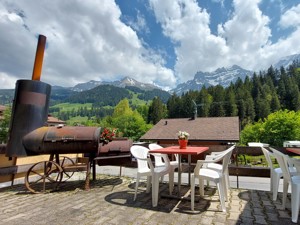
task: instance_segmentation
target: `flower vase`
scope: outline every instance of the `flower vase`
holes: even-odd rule
[[[178,141],[180,149],[186,149],[187,147],[188,140],[184,139],[179,139]]]

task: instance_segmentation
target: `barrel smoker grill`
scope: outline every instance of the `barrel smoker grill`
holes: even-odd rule
[[[90,172],[90,168],[93,167],[93,179],[95,179],[95,164],[108,165],[122,165],[131,162],[130,149],[132,142],[126,139],[121,140],[114,140],[106,145],[100,142],[101,128],[97,127],[65,126],[45,126],[47,123],[49,97],[50,93],[48,84],[43,83],[30,80],[18,80],[16,86],[15,97],[12,110],[12,119],[10,127],[9,138],[6,155],[9,157],[19,157],[49,154],[49,160],[36,163],[28,170],[25,179],[25,184],[29,191],[36,193],[47,192],[53,189],[57,189],[60,183],[64,182],[70,178],[76,171],[86,171],[85,189],[89,189]],[[77,153],[84,154],[85,157],[77,157],[75,161],[68,157],[63,157],[59,154],[75,154]]]
[[[9,132],[9,137],[6,150],[6,157],[21,157],[45,154],[50,154],[49,161],[38,162],[31,167],[28,171],[25,178],[25,185],[33,193],[44,192],[48,189],[49,184],[54,184],[55,189],[61,182],[70,178],[75,171],[87,171],[85,188],[89,189],[90,166],[93,165],[93,179],[95,174],[95,162],[101,161],[105,164],[111,164],[107,160],[114,159],[113,165],[116,165],[131,161],[129,139],[126,143],[124,148],[124,142],[119,142],[108,147],[111,142],[104,148],[99,141],[101,128],[95,127],[71,127],[65,126],[51,127],[45,126],[47,123],[51,86],[40,81],[44,52],[46,44],[46,36],[39,35],[35,61],[32,76],[32,80],[18,80],[16,84],[14,100],[12,108],[12,117]],[[71,153],[80,153],[88,155],[88,157],[80,158],[75,162],[71,159],[67,157],[59,157],[59,154],[68,154]]]

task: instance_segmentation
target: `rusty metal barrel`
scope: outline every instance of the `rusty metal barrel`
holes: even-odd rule
[[[23,142],[24,146],[27,152],[29,152],[32,154],[55,154],[84,153],[97,153],[99,144],[99,140],[101,128],[95,127],[89,127],[67,126],[59,126],[55,127],[41,127],[32,131],[23,137]]]
[[[22,139],[25,135],[34,130],[45,125],[47,121],[48,114],[49,102],[51,90],[51,86],[47,84],[40,81],[32,80],[19,80],[16,82],[15,95],[12,110],[12,117],[10,125],[9,134],[9,138],[6,151],[6,156],[11,157],[25,156],[32,155],[23,147]]]

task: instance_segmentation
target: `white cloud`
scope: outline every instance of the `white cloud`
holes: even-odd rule
[[[275,43],[270,42],[272,31],[270,25],[271,18],[263,14],[259,7],[261,0],[232,0],[233,9],[228,20],[218,25],[218,34],[212,34],[210,27],[212,14],[200,7],[196,0],[149,0],[150,6],[153,11],[157,21],[161,25],[164,35],[172,40],[176,57],[174,72],[165,66],[167,57],[174,58],[166,55],[167,50],[160,46],[153,50],[150,43],[144,43],[143,37],[138,37],[137,32],[146,33],[153,36],[144,15],[137,8],[137,17],[127,25],[120,20],[121,12],[119,8],[113,0],[81,0],[66,1],[54,0],[50,1],[42,0],[13,0],[9,1],[0,1],[0,88],[14,88],[16,79],[31,79],[38,33],[47,36],[47,47],[45,54],[41,80],[53,85],[72,86],[80,82],[86,82],[90,80],[115,80],[128,76],[142,82],[154,83],[167,88],[174,87],[177,76],[178,82],[184,82],[193,78],[196,71],[212,71],[220,67],[236,64],[248,69],[265,69],[283,56],[300,53],[300,4],[291,8],[284,7],[277,29],[293,31]],[[227,1],[222,0],[214,0],[226,8]],[[283,7],[284,1],[276,0],[269,4],[279,4]]]
[[[235,64],[251,70],[259,70],[267,68],[283,56],[300,52],[300,39],[296,38],[299,32],[296,29],[293,34],[286,38],[272,44],[270,40],[272,33],[269,22],[270,18],[263,14],[259,7],[261,0],[233,0],[233,11],[229,20],[218,26],[218,35],[212,34],[209,27],[210,21],[210,16],[205,9],[201,9],[196,0],[168,0],[164,1],[154,0],[150,0],[150,4],[158,21],[161,25],[165,35],[176,43],[175,51],[177,56],[175,71],[181,82],[188,79],[192,79],[197,71],[211,71],[224,66],[231,66]],[[281,20],[281,25],[288,26],[299,24],[299,6],[286,11]]]
[[[72,86],[80,82],[86,82],[90,80],[115,80],[127,76],[143,82],[154,82],[163,86],[174,86],[176,81],[172,70],[164,67],[163,60],[150,49],[144,48],[135,31],[120,21],[121,11],[114,1],[108,0],[63,1],[57,0],[48,1],[44,0],[37,1],[31,0],[16,0],[9,3],[0,2],[0,33],[5,35],[0,35],[0,51],[8,53],[6,55],[0,54],[0,79],[5,81],[7,77],[2,74],[11,74],[19,79],[30,79],[34,60],[37,40],[36,36],[41,33],[47,37],[47,47],[45,53],[41,80],[52,85]],[[138,19],[139,26],[144,26],[142,15]],[[14,88],[14,83],[9,88]]]
[[[293,7],[282,15],[281,19],[279,23],[280,26],[284,28],[293,27],[299,27],[300,25],[300,3],[298,6],[294,7]]]
[[[175,70],[178,77],[181,82],[192,78],[197,71],[202,70],[209,70],[215,68],[218,63],[217,58],[221,58],[228,50],[225,44],[225,40],[219,37],[212,35],[209,26],[209,14],[198,6],[197,2],[192,0],[180,0],[176,1],[170,0],[166,1],[152,0],[150,2],[157,19],[162,25],[165,35],[170,37],[178,45],[175,50],[177,56],[177,60]]]

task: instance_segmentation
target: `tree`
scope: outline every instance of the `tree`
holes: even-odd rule
[[[218,85],[213,88],[209,88],[210,91],[211,89],[211,94],[213,98],[213,103],[211,104],[210,111],[210,115],[213,116],[218,117],[225,116],[225,112],[224,108],[225,102],[224,96],[225,98],[225,93],[224,88],[220,85]]]
[[[143,118],[146,122],[148,119],[149,107],[146,103],[145,105],[137,105],[139,106],[135,109],[140,113],[140,116],[141,114]]]
[[[297,113],[293,111],[285,110],[281,110],[274,113],[270,114],[267,118],[264,123],[264,132],[262,135],[264,142],[277,146],[282,146],[284,141],[289,140],[296,140],[300,138],[300,114],[298,111]]]
[[[8,134],[9,128],[11,117],[11,107],[7,107],[4,111],[3,115],[3,119],[1,120],[0,121],[0,143],[7,143],[8,139]]]
[[[205,87],[205,85],[201,90],[197,98],[196,97],[196,102],[199,106],[197,110],[200,117],[208,117],[209,115],[210,107],[212,103],[213,99],[211,95],[210,95]]]
[[[165,118],[167,114],[167,110],[166,107],[160,99],[159,97],[155,97],[152,101],[152,102],[149,107],[148,119],[148,123],[156,124],[158,122],[163,118]]]
[[[181,114],[180,111],[181,103],[181,99],[175,94],[173,94],[169,99],[167,102],[168,117],[171,118],[179,118]]]
[[[261,120],[255,123],[246,125],[244,129],[242,130],[241,135],[241,139],[240,143],[245,146],[249,142],[262,142],[267,143],[274,146],[282,146],[284,141],[289,140],[296,140],[300,138],[300,112],[296,112],[287,110],[281,110],[276,112],[269,115],[265,120]]]
[[[262,138],[262,134],[264,131],[262,120],[259,121],[252,124],[247,124],[241,132],[240,139],[240,144],[243,145],[247,145],[248,142],[264,142],[264,140]]]
[[[233,89],[234,88],[228,88],[226,91],[226,97],[225,99],[227,100],[225,105],[224,107],[226,115],[227,116],[237,116],[238,112],[238,110],[236,102],[235,95]]]
[[[123,99],[117,104],[115,108],[112,116],[108,116],[103,119],[100,123],[102,127],[116,128],[118,129],[118,133],[125,137],[126,137],[130,138],[134,140],[138,140],[144,133],[150,129],[152,125],[146,124],[145,120],[143,118],[136,109],[134,112],[130,107],[127,99]]]
[[[188,93],[186,93],[186,94],[182,96],[181,101],[181,107],[180,111],[181,113],[181,117],[186,118],[190,118],[194,116],[195,109],[194,106],[193,102],[192,102],[193,100],[190,94]]]
[[[113,113],[112,117],[115,118],[121,116],[125,114],[130,114],[132,113],[132,109],[130,108],[128,99],[126,98],[122,100],[116,105],[116,106]]]

